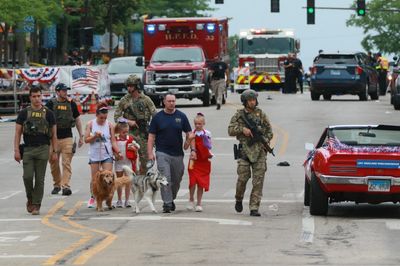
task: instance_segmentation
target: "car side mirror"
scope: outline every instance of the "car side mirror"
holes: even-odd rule
[[[309,151],[313,151],[315,148],[314,144],[310,143],[305,143],[305,150]]]
[[[139,56],[141,57],[137,57],[136,60],[136,66],[143,66],[143,57]]]

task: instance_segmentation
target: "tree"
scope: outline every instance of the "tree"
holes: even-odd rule
[[[363,28],[365,36],[361,43],[364,49],[369,51],[373,50],[377,50],[384,53],[400,53],[400,42],[398,41],[400,38],[400,1],[396,0],[372,0],[367,3],[367,11],[365,16],[358,16],[353,14],[347,22],[347,26],[354,26]]]

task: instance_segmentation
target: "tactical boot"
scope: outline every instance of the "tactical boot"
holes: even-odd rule
[[[52,194],[54,195],[59,193],[61,190],[61,188],[59,187],[54,187],[51,193]]]
[[[68,196],[72,194],[72,192],[70,188],[63,188],[62,193],[63,196]]]
[[[258,217],[262,215],[257,211],[259,210],[251,210],[250,212],[250,216],[254,216]]]
[[[242,212],[243,208],[242,201],[237,201],[236,200],[235,209],[238,213]]]

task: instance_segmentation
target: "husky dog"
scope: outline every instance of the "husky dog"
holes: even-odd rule
[[[134,171],[128,166],[123,166],[125,174],[129,176],[131,180],[132,184],[131,190],[134,196],[135,204],[135,212],[138,213],[140,212],[139,206],[139,202],[144,198],[148,203],[152,211],[155,213],[157,212],[154,205],[156,194],[160,189],[161,185],[168,185],[167,178],[163,175],[157,170],[148,170],[146,175],[135,175]]]

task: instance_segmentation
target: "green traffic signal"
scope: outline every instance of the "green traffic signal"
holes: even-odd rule
[[[360,9],[359,11],[358,9],[358,15],[362,16],[365,15],[365,10],[364,9]]]
[[[307,10],[308,13],[310,14],[314,13],[314,8],[313,7],[309,7]]]

